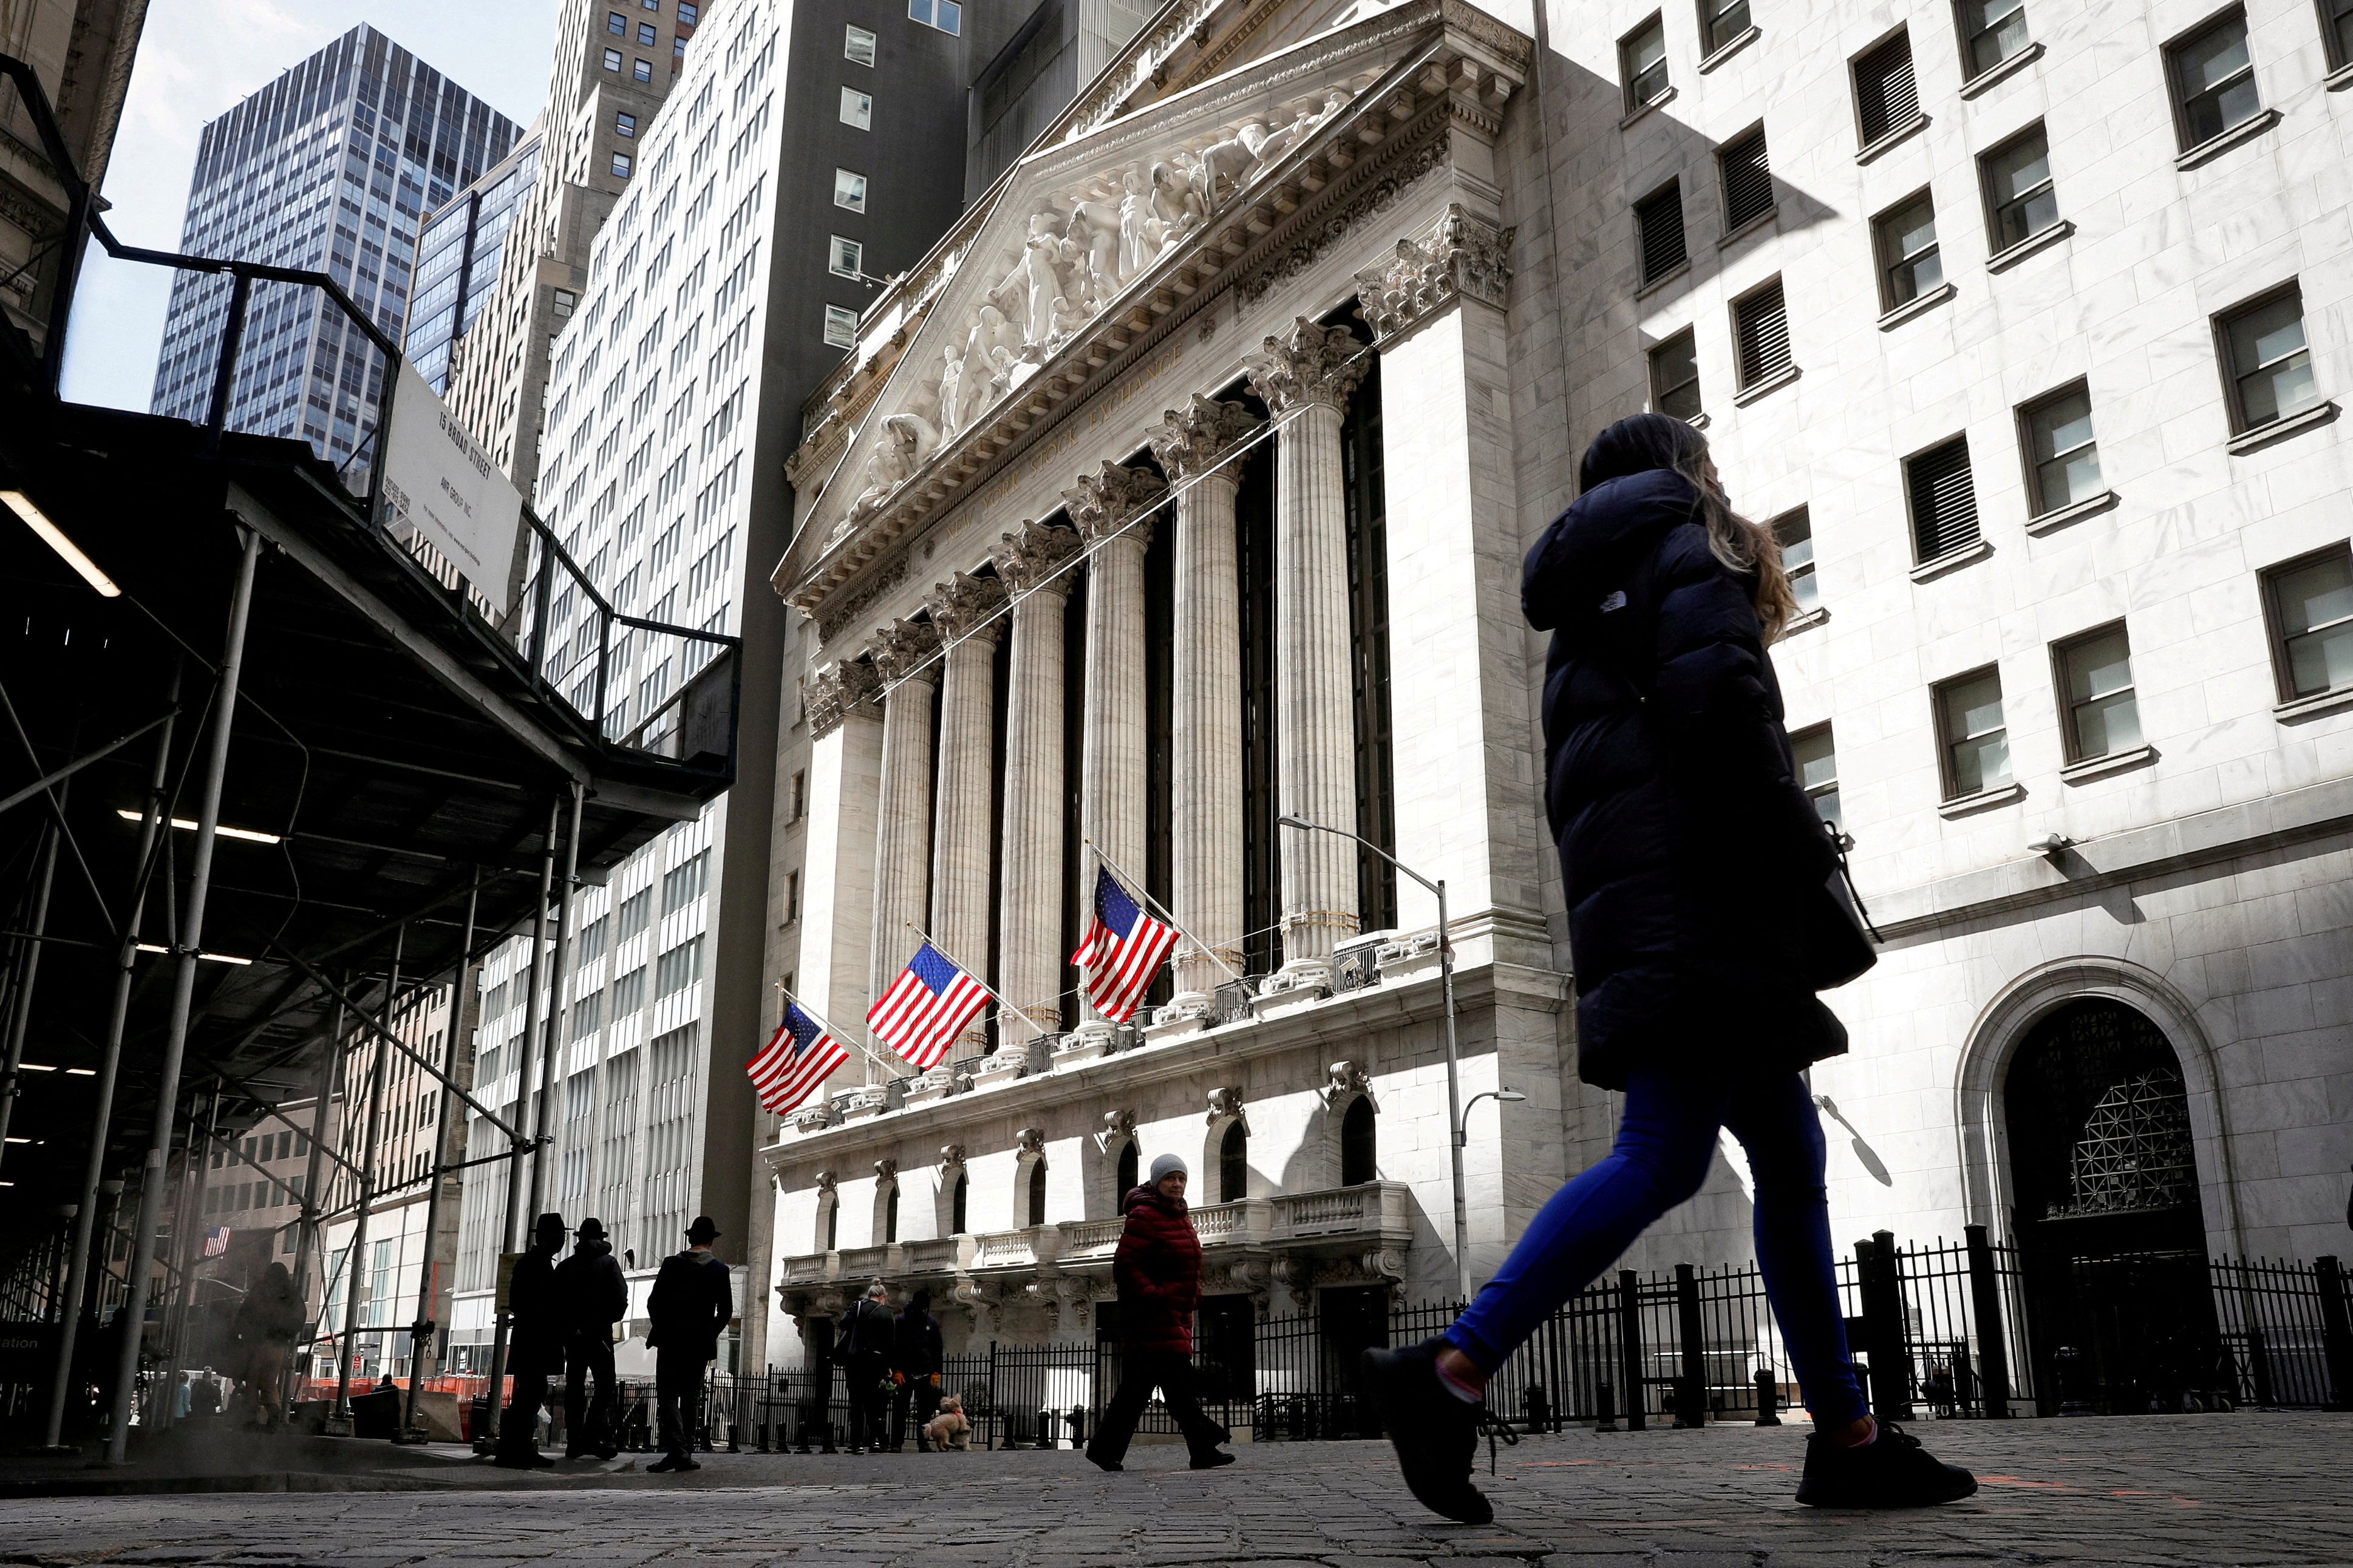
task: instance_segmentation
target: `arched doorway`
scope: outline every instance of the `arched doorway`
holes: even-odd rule
[[[2150,1018],[2125,1003],[2086,996],[2063,1004],[2032,1026],[2006,1069],[2003,1095],[2015,1233],[2020,1246],[2039,1401],[2046,1410],[2087,1408],[2118,1414],[2175,1408],[2224,1380],[2215,1374],[2220,1346],[2208,1276],[2205,1237],[2186,1080],[2169,1041]]]

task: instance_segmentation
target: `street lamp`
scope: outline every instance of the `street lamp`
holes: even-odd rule
[[[1376,854],[1434,895],[1438,907],[1438,931],[1444,1015],[1444,1038],[1449,1110],[1454,1245],[1460,1294],[1467,1304],[1472,1293],[1467,1248],[1467,1220],[1462,1153],[1464,1106],[1461,1103],[1452,955],[1445,880],[1424,878],[1376,843],[1352,831],[1312,822],[1286,813],[1277,818],[1282,826],[1306,831],[1315,831],[1350,839]]]

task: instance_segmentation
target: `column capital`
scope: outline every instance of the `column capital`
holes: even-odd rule
[[[1135,513],[1161,499],[1166,489],[1165,481],[1146,468],[1124,468],[1105,460],[1096,474],[1080,476],[1074,487],[1060,493],[1082,540],[1092,544],[1120,531]],[[1128,529],[1124,536],[1137,542],[1139,547],[1148,547],[1152,535],[1151,524],[1144,523]]]
[[[1365,346],[1343,327],[1325,328],[1300,316],[1285,332],[1266,337],[1261,349],[1245,359],[1245,369],[1250,387],[1280,418],[1309,405],[1323,404],[1344,413],[1348,399],[1369,367],[1361,352]]]
[[[1174,482],[1182,483],[1207,471],[1236,446],[1261,428],[1262,424],[1241,403],[1219,402],[1196,393],[1187,408],[1166,410],[1160,426],[1145,437],[1154,455]]]
[[[969,638],[983,643],[993,643],[1004,631],[1004,621],[996,614],[1006,603],[1005,585],[993,578],[980,578],[958,571],[945,583],[938,586],[929,601],[932,621],[941,638],[952,641]]]
[[[929,684],[936,680],[936,667],[926,664],[939,646],[938,631],[927,624],[899,620],[875,633],[871,654],[873,668],[883,681],[892,683],[912,679]]]
[[[1013,594],[1024,594],[1042,590],[1067,598],[1070,577],[1054,575],[1058,568],[1081,548],[1079,536],[1071,531],[1029,520],[1003,537],[1003,543],[994,558],[998,575]]]
[[[1422,238],[1401,237],[1388,264],[1356,275],[1361,312],[1381,343],[1462,297],[1504,308],[1512,274],[1508,250],[1517,229],[1499,226],[1454,203]]]
[[[871,700],[878,693],[881,682],[875,668],[869,663],[837,660],[823,666],[804,683],[803,695],[812,741],[825,736],[851,716],[871,719],[880,717]]]

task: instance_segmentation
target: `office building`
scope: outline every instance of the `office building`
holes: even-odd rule
[[[452,364],[460,342],[494,296],[505,242],[519,210],[533,190],[545,137],[536,125],[519,141],[507,157],[440,207],[427,212],[420,229],[404,353],[436,393],[448,394]]]

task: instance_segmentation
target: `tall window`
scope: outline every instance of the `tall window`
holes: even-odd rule
[[[2031,501],[2037,515],[2058,510],[2100,493],[2103,484],[2087,387],[2080,382],[2027,405],[2020,415],[2026,447]]]
[[[1837,768],[1831,724],[1822,723],[1791,735],[1790,741],[1799,784],[1814,805],[1822,820],[1833,829],[1842,829]]]
[[[1619,52],[1625,108],[1628,112],[1663,98],[1670,87],[1662,16],[1654,14],[1619,42]]]
[[[2272,635],[2279,692],[2284,701],[2353,687],[2353,555],[2342,542],[2324,551],[2273,568],[2263,574],[2264,597]]]
[[[2039,122],[1986,154],[1980,162],[1980,175],[1987,212],[1990,248],[1998,254],[2056,225],[2060,218],[2044,128]]]
[[[838,1196],[830,1194],[826,1196],[821,1227],[822,1244],[820,1250],[830,1252],[839,1249],[839,1201]]]
[[[2244,10],[2234,7],[2168,48],[2167,55],[2181,145],[2187,151],[2256,117],[2262,110],[2260,91],[2253,74]]]
[[[1114,1208],[1124,1198],[1125,1194],[1140,1184],[1138,1145],[1132,1138],[1123,1143],[1115,1169]]]
[[[858,312],[843,307],[828,305],[824,310],[824,341],[830,346],[844,348],[855,346]]]
[[[1718,153],[1725,201],[1725,223],[1727,232],[1737,230],[1772,211],[1776,204],[1765,130],[1761,125],[1725,145]]]
[[[1345,1112],[1341,1132],[1341,1185],[1364,1184],[1377,1178],[1377,1142],[1376,1112],[1368,1096],[1359,1095]]]
[[[1793,368],[1782,280],[1778,277],[1734,302],[1732,310],[1738,385],[1744,392],[1770,381]]]
[[[1282,964],[1280,881],[1282,829],[1278,826],[1278,737],[1275,721],[1276,613],[1273,462],[1262,447],[1243,459],[1236,508],[1242,708],[1241,721],[1244,808],[1243,862],[1245,973],[1258,975],[1274,973]],[[1082,705],[1075,700],[1067,705],[1073,722]],[[1078,754],[1074,731],[1066,754]],[[1082,900],[1067,900],[1074,915]],[[1066,611],[1066,622],[1075,623],[1075,611]]]
[[[1924,564],[1978,542],[1979,523],[1967,437],[1961,435],[1912,458],[1905,463],[1917,562]]]
[[[951,1235],[963,1235],[968,1232],[967,1213],[968,1176],[959,1170],[954,1184],[951,1199]]]
[[[893,1181],[889,1184],[886,1196],[882,1241],[887,1244],[898,1241],[900,1191],[897,1182]]]
[[[2028,48],[2030,40],[2024,0],[1959,0],[1958,8],[1966,76],[1974,79]]]
[[[1856,59],[1852,67],[1852,81],[1861,143],[1867,147],[1920,119],[1916,81],[1907,27]]]
[[[960,35],[962,6],[957,0],[908,0],[908,14],[911,20],[952,35]]]
[[[876,34],[854,26],[845,26],[844,57],[850,62],[871,68],[876,62]]]
[[[1352,689],[1357,816],[1355,830],[1376,846],[1395,852],[1396,822],[1389,654],[1389,617],[1381,384],[1377,358],[1351,399],[1341,431],[1349,577]],[[1358,847],[1359,930],[1377,931],[1394,928],[1398,918],[1396,873],[1387,858]]]
[[[1782,564],[1800,615],[1810,613],[1820,606],[1820,592],[1816,571],[1815,546],[1811,531],[1809,508],[1801,507],[1774,521],[1771,526],[1781,551]]]
[[[1944,683],[1936,689],[1935,698],[1942,749],[1945,798],[1957,799],[2001,787],[2010,783],[2011,775],[2000,672],[1990,667]]]
[[[1712,54],[1734,42],[1749,29],[1751,23],[1749,0],[1699,0],[1703,54]]]
[[[1241,1121],[1238,1119],[1229,1124],[1220,1142],[1219,1203],[1232,1203],[1247,1197],[1248,1173],[1247,1152],[1248,1135]]]
[[[1694,333],[1687,328],[1653,347],[1649,353],[1652,410],[1689,421],[1703,413],[1696,362]]]
[[[839,120],[843,123],[860,130],[871,130],[873,101],[871,95],[844,86],[839,91]]]
[[[1662,187],[1635,204],[1634,212],[1641,252],[1642,283],[1648,285],[1684,265],[1688,258],[1683,214],[1679,182],[1671,180]]]
[[[1874,229],[1880,268],[1882,310],[1893,310],[1940,287],[1944,280],[1933,196],[1925,189],[1877,219]]]
[[[867,180],[864,175],[837,167],[834,189],[834,205],[847,210],[861,214],[866,211],[867,196]]]
[[[1027,1226],[1033,1227],[1046,1224],[1047,1202],[1047,1173],[1044,1159],[1037,1159],[1030,1163],[1027,1183]]]
[[[2230,382],[2231,405],[2234,431],[2249,431],[2300,412],[2320,402],[2305,330],[2300,287],[2294,286],[2232,310],[2217,320]]]
[[[2126,627],[2120,622],[2063,642],[2053,651],[2063,693],[2066,761],[2075,763],[2133,751],[2142,743]]]
[[[2353,62],[2353,0],[2322,0],[2323,20],[2328,62],[2333,68],[2341,68]]]

